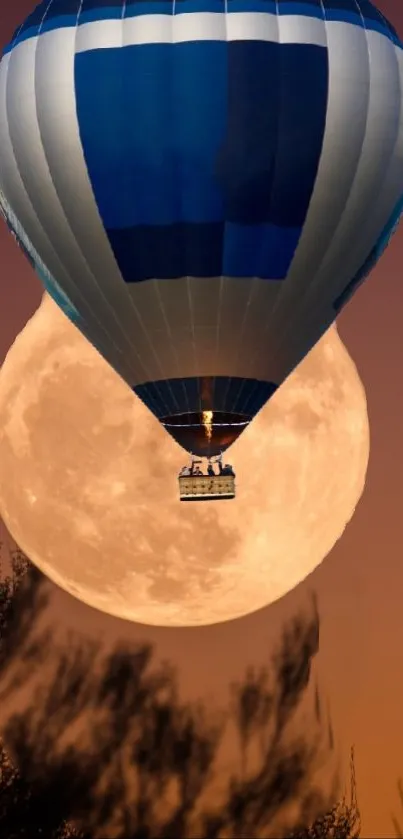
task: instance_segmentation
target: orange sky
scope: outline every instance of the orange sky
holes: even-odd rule
[[[366,389],[371,431],[371,453],[365,494],[349,527],[330,555],[308,580],[280,602],[249,617],[218,626],[186,630],[148,629],[101,615],[55,589],[52,620],[80,626],[84,632],[154,642],[158,656],[170,660],[178,668],[184,694],[207,697],[224,695],[231,680],[244,672],[246,665],[266,663],[268,638],[275,638],[284,619],[306,602],[308,592],[314,587],[319,597],[322,625],[318,672],[323,691],[329,699],[337,743],[347,758],[351,743],[355,744],[359,802],[363,813],[363,837],[394,837],[390,811],[400,812],[395,780],[403,770],[403,671],[401,606],[403,599],[403,467],[403,295],[400,266],[403,260],[403,224],[374,272],[339,319],[339,331],[357,365]],[[42,288],[2,223],[0,229],[0,360],[39,303]],[[14,27],[33,6],[33,0],[15,0],[2,6],[0,17],[0,42],[6,42]],[[403,4],[397,0],[378,0],[377,4],[403,36]]]

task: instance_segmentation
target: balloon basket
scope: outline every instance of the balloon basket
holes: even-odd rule
[[[215,460],[218,465],[218,472],[215,472],[210,459],[205,473],[201,468],[202,460],[192,460],[191,465],[182,469],[178,476],[179,488],[179,497],[181,501],[191,501],[224,500],[235,498],[236,494],[235,481],[235,474],[230,464],[222,465],[220,457]]]

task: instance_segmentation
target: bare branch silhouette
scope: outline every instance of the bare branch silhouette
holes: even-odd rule
[[[360,814],[358,805],[354,758],[354,749],[352,749],[350,759],[350,796],[348,801],[345,795],[326,812],[320,815],[311,822],[306,811],[302,810],[301,825],[286,838],[289,839],[359,839],[361,826]],[[303,827],[306,823],[309,827]]]
[[[403,831],[400,823],[396,816],[392,813],[391,817],[397,839],[403,839]],[[399,778],[397,784],[397,789],[400,801],[401,806],[403,807],[403,782],[401,778]]]
[[[310,740],[294,733],[295,716],[308,687],[313,659],[319,649],[319,616],[315,600],[310,611],[297,616],[285,628],[275,655],[265,668],[247,670],[244,679],[232,686],[228,708],[213,713],[200,703],[183,703],[179,695],[176,673],[170,665],[154,665],[151,645],[119,646],[106,656],[94,645],[74,636],[60,649],[45,630],[37,632],[35,625],[47,599],[36,571],[20,580],[18,565],[15,575],[3,590],[1,626],[4,630],[0,668],[7,695],[32,677],[32,670],[45,661],[52,666],[48,678],[32,688],[32,700],[27,711],[14,713],[5,725],[4,739],[8,749],[0,754],[0,834],[15,839],[40,836],[59,839],[69,836],[126,839],[267,839],[290,835],[286,813],[290,804],[299,810],[293,825],[317,824],[316,833],[293,834],[301,837],[345,839],[356,834],[319,832],[319,818],[331,820],[333,792],[326,795],[314,786],[313,772],[330,745],[318,690],[315,694]],[[231,725],[239,740],[239,764],[226,778],[220,777],[217,762],[220,745]],[[13,675],[8,677],[10,657]]]
[[[0,699],[4,700],[29,679],[44,659],[49,641],[49,631],[34,632],[39,616],[44,610],[48,600],[44,585],[45,578],[29,561],[18,547],[11,552],[11,573],[0,579],[0,676],[2,680],[0,691]],[[10,667],[10,663],[18,659],[18,670]]]

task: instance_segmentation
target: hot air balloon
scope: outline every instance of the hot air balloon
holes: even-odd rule
[[[0,205],[9,225],[54,299],[186,451],[194,457],[220,458],[334,320],[384,250],[403,208],[403,46],[393,28],[369,0],[72,0],[43,0],[15,33],[0,62]]]

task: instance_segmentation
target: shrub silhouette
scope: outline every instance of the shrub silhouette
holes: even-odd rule
[[[291,833],[287,839],[330,839],[359,839],[361,826],[358,804],[354,760],[354,751],[352,748],[350,762],[350,798],[349,803],[345,795],[326,812],[317,816],[315,820],[305,827],[303,817],[300,827]]]
[[[230,706],[221,712],[208,711],[201,703],[185,703],[180,700],[175,671],[168,665],[153,666],[153,651],[151,645],[120,646],[104,657],[96,645],[73,636],[60,650],[47,631],[38,629],[40,615],[47,602],[42,576],[29,565],[19,550],[12,556],[13,572],[0,586],[0,651],[1,699],[31,682],[32,699],[27,711],[14,713],[5,725],[4,742],[0,756],[0,835],[10,839],[46,837],[50,839],[118,837],[124,839],[267,839],[291,836],[295,839],[352,839],[353,815],[357,813],[356,798],[349,808],[343,801],[333,806],[334,791],[327,796],[314,787],[312,777],[321,757],[334,745],[331,727],[323,717],[317,690],[310,741],[293,733],[296,713],[309,684],[312,662],[319,648],[319,618],[315,600],[309,611],[296,616],[284,629],[276,654],[266,668],[248,670],[242,681],[232,686]],[[230,725],[239,741],[239,765],[216,793],[216,757]],[[38,687],[31,680],[45,659],[52,672]],[[291,827],[287,810],[291,805],[298,810]]]
[[[397,839],[403,839],[403,829],[402,831],[401,823],[393,813],[392,815],[392,821]],[[397,783],[397,787],[398,795],[400,800],[400,804],[401,804],[403,808],[403,783],[401,778],[399,778]]]

